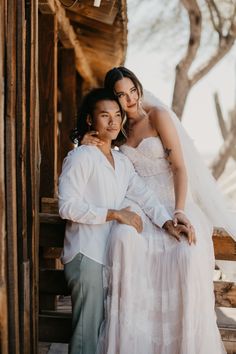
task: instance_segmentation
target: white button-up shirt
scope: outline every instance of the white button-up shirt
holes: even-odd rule
[[[165,222],[171,219],[170,215],[153,194],[153,193],[136,173],[132,164],[127,157],[118,151],[112,150],[115,165],[114,169],[102,152],[96,146],[81,146],[71,151],[64,160],[62,171],[59,181],[59,213],[62,218],[67,220],[63,251],[62,254],[62,262],[66,263],[72,260],[76,254],[80,252],[98,263],[105,264],[105,255],[106,247],[111,227],[115,221],[106,222],[108,209],[121,209],[125,197],[137,203],[156,225],[162,227]]]

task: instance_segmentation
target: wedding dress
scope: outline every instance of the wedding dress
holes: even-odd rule
[[[139,235],[135,229],[126,225],[118,224],[114,225],[109,244],[107,265],[108,292],[106,308],[106,319],[104,323],[97,353],[116,354],[221,354],[226,353],[223,346],[217,326],[214,308],[213,276],[214,264],[214,256],[212,240],[212,225],[198,206],[193,200],[191,194],[188,193],[185,210],[187,216],[195,228],[197,239],[196,245],[190,245],[183,236],[180,243],[161,229],[152,224],[149,218],[133,203],[127,200],[124,205],[131,206],[133,210],[140,214],[144,223],[144,231]],[[173,176],[161,142],[158,137],[149,137],[141,141],[136,149],[124,144],[120,149],[132,162],[137,172],[158,197],[172,215],[174,208],[174,193]]]
[[[129,200],[125,200],[124,207],[129,206],[142,217],[144,228],[141,234],[137,233],[135,229],[129,226],[115,223],[112,230],[107,252],[107,266],[104,272],[104,284],[107,288],[105,320],[101,327],[101,333],[97,350],[98,354],[226,354],[216,322],[214,290],[213,286],[214,256],[212,237],[213,226],[224,227],[235,240],[236,238],[236,221],[227,209],[227,205],[210,173],[203,163],[192,142],[174,113],[153,95],[145,90],[144,101],[168,112],[176,128],[181,144],[188,176],[188,191],[185,207],[185,212],[195,229],[197,240],[196,245],[189,245],[184,235],[180,243],[161,229],[154,225],[138,206]],[[159,137],[150,137],[142,140],[136,148],[124,145],[119,148],[132,162],[136,171],[162,202],[172,216],[175,205],[173,175],[168,162],[165,157],[163,146]]]

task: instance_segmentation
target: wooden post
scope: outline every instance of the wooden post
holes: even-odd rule
[[[40,111],[40,138],[41,160],[40,189],[40,197],[54,197],[57,190],[57,130],[57,40],[58,42],[57,33],[58,32],[56,17],[53,15],[45,15],[39,14],[39,89]]]
[[[16,119],[16,150],[17,158],[16,163],[17,185],[17,217],[18,251],[19,292],[20,340],[20,352],[26,354],[31,354],[32,352],[30,347],[31,341],[31,333],[30,318],[31,314],[30,307],[30,268],[28,256],[27,210],[27,202],[26,159],[27,146],[26,133],[26,67],[25,59],[26,37],[25,4],[23,0],[17,3],[17,29],[16,33],[17,45],[17,67],[16,65],[17,84]]]
[[[0,0],[0,335],[1,339],[0,344],[0,352],[3,353],[8,354],[8,333],[7,290],[6,267],[6,243],[5,202],[5,179],[4,144],[4,101],[5,97],[4,86],[5,81],[4,68],[5,50],[4,52],[5,44],[5,18],[4,20],[5,9],[4,2]]]
[[[5,133],[6,173],[6,207],[7,245],[7,252],[8,256],[7,261],[8,289],[8,296],[9,336],[9,353],[19,354],[19,314],[18,291],[18,267],[17,262],[18,258],[17,249],[17,208],[16,197],[17,195],[16,188],[16,133],[15,129],[16,125],[16,40],[16,0],[9,0],[7,3],[7,24],[6,28],[7,32],[6,39],[6,71],[7,75],[6,90],[6,120]]]
[[[27,65],[27,105],[27,143],[27,187],[28,185],[27,194],[28,220],[27,224],[29,237],[28,239],[28,243],[30,266],[30,283],[31,287],[30,291],[31,333],[31,353],[34,354],[38,353],[38,278],[39,272],[38,268],[39,238],[39,185],[40,163],[39,134],[39,113],[38,70],[38,0],[27,2],[27,13],[26,15],[28,20],[27,33],[27,57],[26,61]],[[28,266],[25,262],[23,266],[26,275],[28,272]]]
[[[64,48],[60,50],[61,66],[60,64],[61,78],[61,109],[62,117],[60,127],[60,145],[59,163],[61,164],[68,151],[72,149],[73,145],[69,138],[70,133],[72,129],[76,126],[76,115],[77,111],[76,96],[76,77],[75,58],[75,54],[73,49],[64,49]]]

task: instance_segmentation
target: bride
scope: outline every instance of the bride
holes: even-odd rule
[[[107,283],[106,317],[101,332],[97,352],[107,354],[221,354],[226,353],[217,327],[214,306],[213,278],[214,256],[212,237],[213,226],[222,226],[235,237],[236,227],[226,211],[226,208],[214,181],[198,156],[192,143],[174,114],[157,99],[148,93],[144,92],[141,83],[131,71],[122,66],[108,71],[105,80],[105,86],[114,92],[127,115],[127,122],[124,133],[126,138],[119,148],[132,162],[136,170],[173,216],[174,223],[181,220],[190,227],[194,227],[197,241],[191,246],[184,237],[178,242],[151,223],[150,219],[130,201],[126,203],[142,216],[144,227],[142,235],[124,225],[117,224],[113,227],[107,253],[106,279]],[[82,140],[81,144],[103,144],[94,131],[86,134]]]

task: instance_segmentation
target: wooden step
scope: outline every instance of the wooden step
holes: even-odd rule
[[[39,340],[45,342],[64,343],[68,343],[71,336],[71,330],[72,326],[71,319],[71,315],[68,315],[68,313],[49,313],[45,314],[39,314]],[[236,350],[236,327],[232,327],[222,326],[222,328],[219,324],[219,328],[221,335],[222,339],[227,350],[227,351],[232,350]]]
[[[69,295],[69,291],[64,277],[64,271],[62,270],[41,269],[39,273],[39,282],[40,286],[39,291],[44,294],[65,295]],[[221,307],[231,307],[236,308],[236,283],[227,281],[214,281],[214,289],[216,300],[216,306]]]
[[[71,314],[66,313],[48,312],[47,313],[43,313],[39,314],[39,340],[43,342],[58,343],[68,343],[71,336],[71,331],[72,325],[71,318]]]
[[[40,241],[39,239],[40,246],[47,247],[63,247],[63,242],[65,230],[65,221],[60,218],[58,214],[40,213]],[[215,254],[215,258],[219,260],[227,260],[236,261],[236,242],[221,228],[214,228],[213,239]]]
[[[69,295],[70,293],[67,286],[64,275],[64,271],[62,270],[49,270],[47,269],[43,270],[41,269],[39,273],[39,292],[44,294],[65,295]]]

